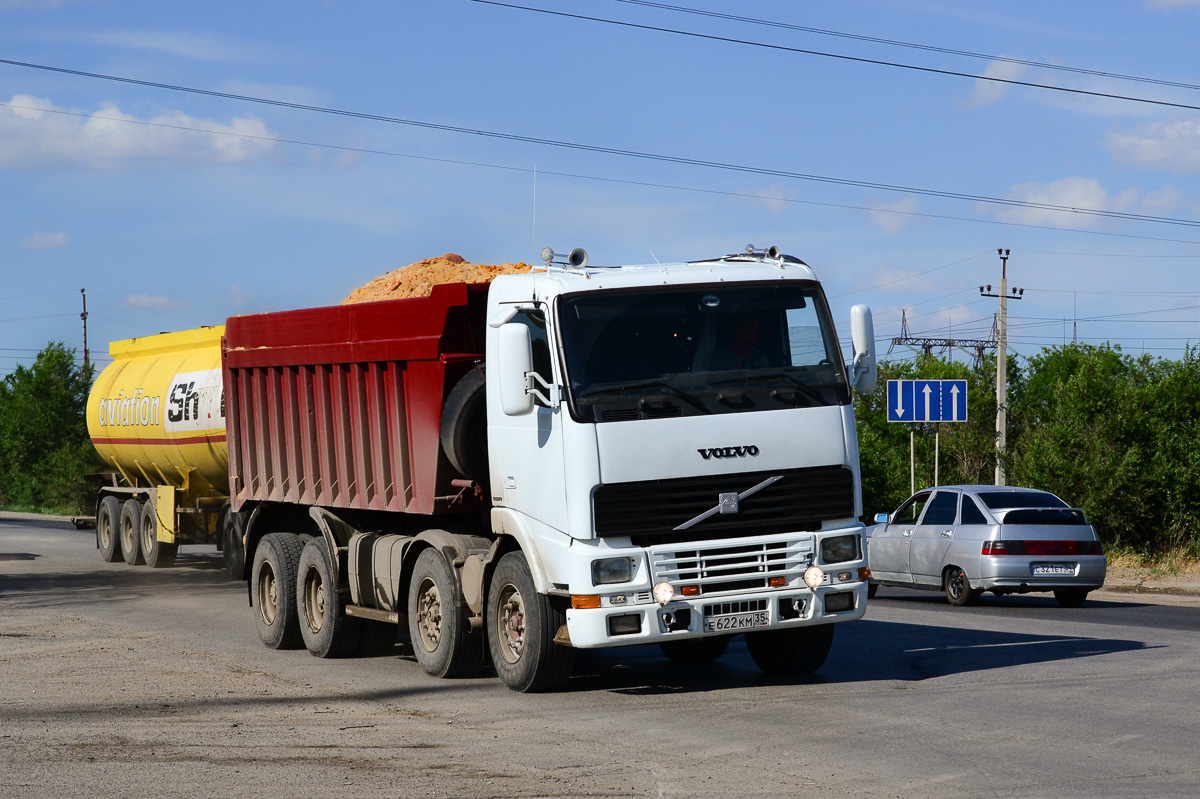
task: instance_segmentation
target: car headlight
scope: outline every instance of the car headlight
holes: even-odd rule
[[[821,561],[828,564],[854,560],[858,558],[859,548],[859,535],[846,535],[823,539],[821,546]]]
[[[599,585],[629,582],[632,578],[633,568],[632,558],[622,557],[592,561],[592,575],[593,585]]]

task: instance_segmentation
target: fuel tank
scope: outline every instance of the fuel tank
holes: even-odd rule
[[[204,491],[197,476],[217,492],[228,495],[228,461],[220,342],[224,325],[117,341],[110,344],[111,363],[99,375],[87,400],[87,423],[90,437],[99,454],[133,485],[146,486],[166,485]]]

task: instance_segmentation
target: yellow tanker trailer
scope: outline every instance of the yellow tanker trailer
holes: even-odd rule
[[[101,372],[89,395],[87,410],[88,432],[98,452],[121,476],[98,491],[96,516],[97,544],[106,562],[122,558],[130,565],[171,566],[180,544],[215,544],[224,551],[226,568],[234,576],[241,578],[243,551],[237,516],[229,512],[225,409],[220,347],[223,325],[112,342],[109,349],[114,361]]]

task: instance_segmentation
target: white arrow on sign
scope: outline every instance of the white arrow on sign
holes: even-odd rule
[[[903,381],[897,381],[897,401],[896,412],[898,417],[902,418],[904,413],[903,404]]]
[[[924,418],[927,422],[930,418],[930,397],[932,390],[929,384],[927,382],[923,390],[925,402],[925,413]]]
[[[957,403],[958,399],[959,389],[957,385],[952,385],[950,392],[952,396],[952,406],[951,421],[955,422],[959,421],[957,412],[958,408]]]

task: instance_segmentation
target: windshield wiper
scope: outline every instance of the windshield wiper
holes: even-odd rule
[[[783,378],[799,389],[801,393],[822,404],[828,404],[820,391],[797,377],[789,371],[779,369],[767,371],[757,371],[737,377],[720,380],[710,381],[710,385],[715,386],[743,385],[751,383],[756,383]]]
[[[592,400],[603,395],[613,395],[639,392],[645,389],[665,389],[667,393],[677,396],[697,408],[703,410],[707,413],[712,413],[703,403],[693,395],[678,388],[667,381],[657,378],[606,386],[592,387],[576,395],[577,401]]]

